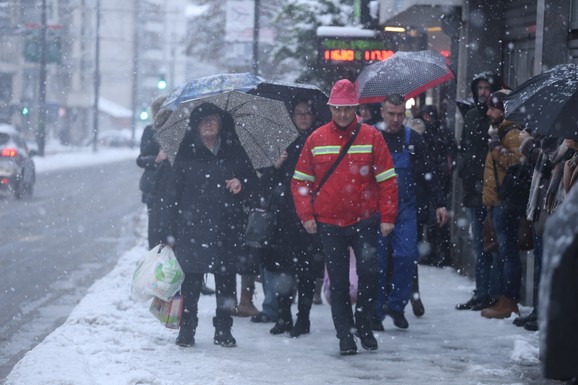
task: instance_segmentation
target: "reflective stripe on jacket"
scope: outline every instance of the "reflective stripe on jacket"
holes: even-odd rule
[[[355,121],[345,130],[340,130],[333,121],[314,131],[304,144],[292,181],[291,186],[297,212],[301,221],[305,222],[314,218],[320,222],[340,226],[348,226],[373,216],[379,212],[383,223],[394,223],[397,212],[397,187],[393,162],[381,133],[373,127],[365,124],[361,125],[359,133],[349,151],[322,187],[313,205],[310,200],[320,181],[339,155],[341,148],[347,143],[357,123]]]

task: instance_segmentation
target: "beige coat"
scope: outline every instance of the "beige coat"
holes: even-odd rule
[[[494,165],[495,163],[500,186],[503,181],[508,167],[521,161],[522,156],[519,150],[521,142],[520,137],[520,127],[510,121],[504,120],[500,125],[498,129],[498,135],[500,139],[500,145],[489,151],[486,157],[484,171],[483,194],[483,202],[484,206],[497,206],[499,202],[498,198]]]

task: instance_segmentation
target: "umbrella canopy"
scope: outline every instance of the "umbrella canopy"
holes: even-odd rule
[[[420,94],[429,89],[454,78],[453,74],[447,64],[446,58],[439,53],[431,50],[413,51],[409,52],[399,51],[387,59],[367,66],[362,70],[357,80],[357,84],[359,91],[359,100],[360,104],[383,102],[386,95],[397,93],[403,95],[407,100]]]
[[[255,168],[270,166],[284,149],[299,135],[285,107],[282,102],[236,91],[227,92],[186,101],[180,103],[164,125],[155,133],[155,137],[171,162],[173,163],[188,126],[191,112],[198,106],[204,103],[211,103],[229,113],[235,121],[235,129],[241,143],[245,149]]]
[[[549,136],[573,139],[578,139],[578,66],[574,64],[562,64],[531,78],[518,87],[504,99],[505,115],[506,119],[525,124],[529,128],[538,133]]]
[[[318,125],[331,121],[331,115],[327,103],[328,97],[318,88],[311,85],[271,81],[251,73],[226,73],[193,79],[185,84],[174,89],[160,108],[174,111],[181,102],[234,90],[284,102],[288,111],[290,111],[295,101],[305,99],[311,101],[312,105],[316,112],[318,120]]]
[[[313,125],[317,126],[331,121],[331,114],[327,104],[328,98],[326,94],[321,91],[318,87],[305,84],[289,83],[266,80],[247,91],[248,93],[271,99],[283,101],[289,112],[296,101],[305,100],[310,101],[317,115],[317,122]]]
[[[189,100],[234,90],[245,92],[253,88],[266,80],[252,73],[226,73],[193,79],[185,84],[174,89],[169,95],[161,107],[163,109],[168,109],[174,111],[182,101]]]

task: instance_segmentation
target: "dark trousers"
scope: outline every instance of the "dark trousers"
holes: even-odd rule
[[[342,227],[319,223],[318,228],[326,260],[326,266],[330,280],[331,304],[332,317],[338,338],[342,338],[350,334],[352,329],[360,322],[369,324],[377,286],[377,259],[376,254],[378,222],[373,218],[346,227]],[[350,256],[349,247],[353,248],[356,258],[356,266],[358,278],[358,290],[354,321],[349,290],[350,286],[349,277]]]
[[[310,311],[312,306],[316,279],[323,277],[324,266],[324,262],[320,243],[313,241],[307,236],[302,242],[298,242],[296,237],[296,243],[290,247],[286,247],[285,250],[294,262],[291,266],[287,267],[282,273],[276,275],[275,290],[276,293],[279,317],[285,317],[289,314],[296,288],[297,289],[298,309],[298,317],[305,321],[309,320]]]
[[[153,248],[159,244],[165,241],[163,237],[162,226],[162,213],[161,208],[162,206],[161,202],[156,202],[156,198],[155,201],[147,204],[148,222],[148,239],[149,249]]]
[[[236,303],[236,274],[229,274],[223,275],[219,274],[215,274],[216,310],[216,318],[230,318]],[[198,302],[200,295],[202,285],[204,281],[204,274],[196,273],[185,273],[185,278],[181,286],[181,294],[183,297],[183,310],[182,319],[184,323],[192,319],[196,319],[198,312]]]

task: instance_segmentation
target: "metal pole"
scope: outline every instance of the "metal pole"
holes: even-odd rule
[[[46,114],[46,65],[47,59],[46,55],[47,51],[46,33],[47,27],[47,7],[46,0],[42,0],[41,20],[40,31],[40,50],[39,77],[38,122],[36,137],[38,148],[38,153],[40,156],[44,156],[45,150],[45,136]]]
[[[96,7],[96,31],[95,54],[95,61],[94,84],[94,100],[93,123],[93,152],[97,152],[98,148],[98,137],[99,129],[98,125],[99,109],[100,80],[100,25],[101,21],[100,4],[100,0],[97,0]]]
[[[259,16],[260,0],[254,0],[254,19],[253,42],[253,71],[257,76],[259,73],[259,55],[258,51],[259,39]]]
[[[536,5],[537,9],[536,14],[536,25],[535,48],[535,53],[533,71],[534,76],[542,73],[543,55],[544,47],[545,9],[545,0],[538,0]]]
[[[139,22],[138,18],[139,14],[139,0],[133,0],[133,58],[132,67],[133,65],[132,74],[132,106],[131,129],[131,142],[136,144],[136,127],[138,103],[137,99],[138,97],[138,78],[139,56],[139,35],[138,30]]]

